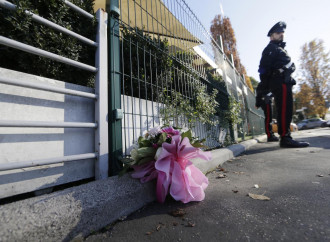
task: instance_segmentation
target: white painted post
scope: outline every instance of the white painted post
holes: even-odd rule
[[[225,60],[225,55],[223,47],[223,43],[222,36],[220,35],[218,35],[218,43],[220,46],[222,53],[221,52],[222,56],[222,61],[224,64]],[[225,65],[222,65],[223,78],[226,85],[227,93],[230,94],[230,90],[229,90],[227,77]]]
[[[95,104],[95,121],[99,124],[95,134],[95,145],[96,153],[98,154],[95,165],[95,180],[105,179],[108,177],[109,165],[108,131],[108,67],[107,32],[107,28],[108,14],[101,9],[99,9],[96,13],[98,24],[96,40],[98,44],[98,47],[96,51],[96,67],[98,71],[96,75],[95,86],[95,93],[98,98]]]

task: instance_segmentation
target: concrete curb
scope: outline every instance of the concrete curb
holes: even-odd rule
[[[103,181],[96,181],[50,194],[28,199],[5,205],[0,207],[0,232],[1,236],[0,241],[69,241],[77,237],[82,237],[86,236],[92,232],[100,229],[124,216],[128,215],[156,199],[155,192],[155,183],[153,182],[142,184],[137,180],[132,178],[127,174],[122,177],[115,176]],[[219,165],[245,151],[258,142],[258,140],[265,140],[267,136],[263,135],[255,139],[250,140],[224,148],[212,151],[212,160],[208,162],[201,160],[194,160],[194,164],[205,173],[214,169]]]

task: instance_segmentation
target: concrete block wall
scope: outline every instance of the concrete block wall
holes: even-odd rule
[[[94,152],[94,129],[82,128],[22,128],[0,127],[0,164],[14,162],[35,160],[81,154]],[[0,120],[43,121],[76,122],[94,122],[94,100],[80,97],[55,93],[10,85],[0,83]],[[5,171],[0,171],[0,198],[6,197],[22,193],[48,188],[57,185],[92,177],[94,176],[94,159],[85,160],[54,164],[28,168]],[[36,76],[1,68],[0,68],[0,75],[30,82],[52,85],[52,86],[93,93],[93,89],[56,80]]]

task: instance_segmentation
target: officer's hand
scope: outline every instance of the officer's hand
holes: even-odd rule
[[[284,71],[291,74],[292,73],[296,70],[295,64],[293,62],[289,68],[284,67]]]
[[[256,97],[256,101],[255,106],[258,108],[262,106],[262,97],[258,95]]]

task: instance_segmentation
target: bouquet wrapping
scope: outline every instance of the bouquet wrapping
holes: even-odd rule
[[[203,152],[200,148],[205,147],[202,143],[206,140],[198,140],[192,137],[191,131],[181,132],[177,129],[170,127],[161,128],[155,127],[144,135],[139,137],[138,142],[138,147],[131,151],[131,158],[129,162],[126,162],[125,169],[132,167],[134,170],[131,176],[138,179],[143,183],[157,179],[156,191],[157,199],[162,204],[169,193],[175,200],[185,203],[193,201],[202,201],[205,197],[204,191],[208,185],[208,179],[190,160],[194,158],[200,158],[207,160],[211,160],[211,152]]]

